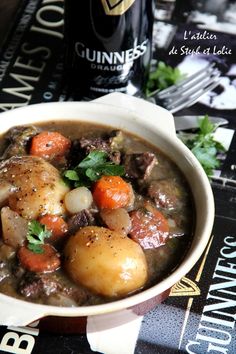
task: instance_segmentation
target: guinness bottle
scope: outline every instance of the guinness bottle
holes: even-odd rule
[[[133,95],[141,95],[147,81],[152,50],[153,6],[153,0],[87,0],[83,1],[69,0],[65,0],[65,21],[66,67],[67,84],[70,95],[73,99],[93,99],[111,92],[117,91]]]

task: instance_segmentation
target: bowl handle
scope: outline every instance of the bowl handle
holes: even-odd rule
[[[42,310],[43,309],[36,309],[38,308],[33,309],[33,307],[30,303],[25,306],[23,302],[17,304],[17,303],[13,304],[9,302],[9,303],[4,302],[4,306],[0,306],[0,325],[7,326],[26,326],[35,321],[45,316],[45,315]],[[14,312],[12,309],[13,305],[14,307]]]
[[[170,134],[176,137],[175,125],[173,115],[168,111],[162,107],[156,105],[152,103],[148,102],[143,99],[128,95],[122,93],[114,92],[101,97],[97,99],[93,100],[93,102],[102,103],[113,106],[123,108],[130,111],[130,113],[140,117],[140,116],[144,118],[149,126],[154,126],[159,128],[157,129],[165,134]]]

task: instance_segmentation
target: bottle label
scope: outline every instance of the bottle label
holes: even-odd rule
[[[84,43],[80,42],[75,42],[75,51],[77,55],[84,63],[84,65],[89,65],[90,69],[89,72],[94,74],[87,79],[90,84],[90,90],[103,93],[108,93],[110,87],[112,87],[112,91],[117,90],[125,93],[127,82],[132,79],[133,73],[133,66],[135,61],[146,53],[150,41],[147,39],[140,43],[139,45],[137,39],[136,39],[133,44],[132,48],[118,52],[112,52],[100,51],[86,47]]]
[[[104,10],[107,16],[108,15],[115,16],[124,14],[131,6],[134,2],[136,0],[101,0]]]
[[[147,49],[148,39],[144,40],[141,44],[137,44],[137,38],[132,48],[123,51],[117,52],[108,52],[98,51],[87,47],[81,42],[75,42],[75,51],[78,57],[82,58],[87,61],[94,64],[99,65],[99,69],[103,70],[103,66],[106,66],[105,70],[107,70],[107,66],[112,65],[117,67],[118,71],[120,66],[129,63],[133,63],[133,61],[137,59],[141,56],[144,55]]]

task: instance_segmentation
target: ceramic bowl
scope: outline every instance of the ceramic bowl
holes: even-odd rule
[[[19,300],[0,294],[0,325],[7,325],[24,326],[38,319],[43,327],[63,332],[83,332],[86,326],[86,322],[91,319],[101,320],[104,326],[110,326],[130,320],[135,316],[144,314],[166,298],[172,286],[191,270],[202,254],[210,237],[214,219],[214,199],[208,178],[196,158],[176,136],[173,117],[170,112],[160,107],[137,98],[118,93],[113,93],[91,102],[67,102],[43,103],[29,106],[2,113],[0,117],[1,122],[0,133],[3,133],[13,126],[53,120],[73,120],[86,121],[108,125],[128,131],[141,137],[156,146],[178,165],[188,181],[192,192],[196,213],[196,221],[193,240],[190,248],[179,266],[168,276],[157,284],[148,289],[124,299],[100,305],[67,308],[36,304]]]

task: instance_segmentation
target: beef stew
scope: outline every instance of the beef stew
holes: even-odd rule
[[[184,176],[172,161],[156,148],[138,137],[122,131],[114,131],[111,127],[86,123],[66,122],[52,122],[34,126],[16,127],[10,130],[2,139],[2,158],[0,164],[0,195],[1,217],[0,256],[0,292],[23,300],[58,306],[78,306],[100,304],[131,295],[153,285],[165,277],[178,266],[190,246],[194,227],[194,208],[189,187]]]

